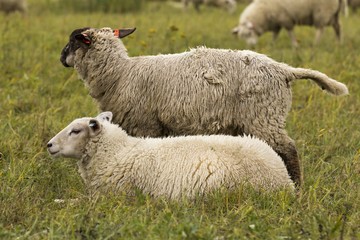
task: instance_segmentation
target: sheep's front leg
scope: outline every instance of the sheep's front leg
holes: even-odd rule
[[[288,34],[290,39],[291,39],[292,45],[294,47],[298,47],[298,43],[293,31],[293,29],[287,29]]]
[[[167,136],[169,131],[166,127],[156,116],[149,113],[144,112],[143,116],[140,118],[136,118],[134,113],[128,113],[128,116],[118,119],[114,117],[113,122],[118,123],[120,127],[124,129],[129,135],[137,137],[154,137]],[[135,111],[139,112],[142,110],[137,110]]]
[[[277,39],[279,34],[279,33],[281,29],[282,28],[277,28],[273,31],[273,34],[272,39],[274,43]]]
[[[188,7],[189,0],[182,0],[183,8],[183,9],[187,9]]]
[[[200,12],[200,6],[201,2],[199,1],[193,1],[194,6],[197,12]]]
[[[142,126],[137,126],[133,127],[128,131],[127,131],[129,135],[137,137],[160,137],[169,135],[169,134],[167,130],[162,128],[159,126],[150,126],[145,124]]]
[[[323,33],[324,28],[322,27],[316,29],[316,33],[314,43],[314,45],[317,45],[319,42]]]

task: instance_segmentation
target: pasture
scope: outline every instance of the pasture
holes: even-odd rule
[[[295,140],[301,158],[304,181],[296,196],[284,191],[272,194],[264,194],[248,189],[239,189],[231,194],[220,190],[205,200],[199,199],[194,202],[170,202],[163,199],[153,199],[140,193],[135,196],[117,195],[111,194],[94,198],[89,197],[77,170],[76,161],[69,159],[51,159],[46,151],[46,142],[76,117],[98,115],[97,106],[73,69],[63,67],[59,60],[61,51],[73,30],[84,26],[117,28],[122,27],[137,27],[136,32],[123,40],[131,56],[181,52],[200,45],[216,48],[237,49],[248,49],[244,42],[231,35],[231,29],[237,25],[239,15],[245,4],[239,4],[235,14],[231,15],[221,9],[202,7],[203,12],[197,13],[192,7],[186,12],[168,3],[143,1],[139,11],[120,12],[79,11],[59,8],[55,1],[43,0],[29,1],[29,11],[24,15],[17,13],[7,15],[0,13],[0,193],[0,239],[249,239],[360,239],[360,18],[360,14],[351,13],[347,19],[342,15],[343,43],[339,45],[331,28],[326,29],[319,45],[313,46],[314,29],[309,27],[297,27],[295,33],[301,46],[294,50],[286,33],[282,31],[277,42],[273,42],[270,32],[261,37],[259,43],[253,50],[293,66],[316,69],[347,85],[350,92],[349,96],[337,97],[325,93],[309,80],[295,81],[293,85],[293,105],[287,120],[288,135]],[[59,204],[55,199],[69,200]]]

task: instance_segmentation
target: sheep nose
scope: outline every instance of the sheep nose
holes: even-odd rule
[[[47,145],[47,148],[51,148],[53,145],[53,144],[49,142]]]

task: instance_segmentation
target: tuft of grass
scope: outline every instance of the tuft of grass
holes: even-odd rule
[[[46,142],[74,118],[97,115],[97,106],[73,69],[65,69],[59,61],[60,53],[73,29],[86,26],[99,27],[137,27],[137,31],[123,40],[131,56],[179,52],[201,45],[216,48],[247,49],[245,43],[231,35],[231,29],[238,23],[238,15],[244,7],[241,3],[236,14],[230,15],[219,9],[203,7],[200,14],[191,8],[186,12],[165,2],[143,2],[138,11],[107,11],[105,5],[114,3],[107,0],[99,11],[92,9],[79,9],[83,1],[66,2],[72,7],[64,12],[65,6],[60,6],[57,1],[43,0],[29,0],[29,12],[24,15],[18,13],[7,15],[0,13],[0,125],[0,239],[240,239],[359,239],[360,204],[360,130],[360,84],[359,80],[360,16],[355,14],[343,19],[344,44],[336,44],[334,33],[327,28],[319,45],[312,46],[315,30],[308,27],[297,27],[295,33],[300,41],[300,48],[293,49],[285,32],[281,32],[277,42],[272,43],[270,34],[265,34],[253,50],[266,54],[277,60],[295,66],[317,69],[349,86],[350,96],[336,97],[326,94],[310,81],[294,81],[293,86],[293,105],[287,120],[287,130],[297,145],[302,162],[304,184],[296,195],[285,192],[264,194],[248,189],[239,189],[231,193],[218,191],[205,200],[201,198],[194,202],[170,202],[163,199],[153,199],[140,193],[134,196],[108,194],[94,198],[88,196],[74,161],[67,159],[52,160],[46,152]],[[65,203],[55,203],[54,199],[65,199]],[[137,1],[119,1],[128,4]]]

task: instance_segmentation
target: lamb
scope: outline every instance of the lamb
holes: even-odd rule
[[[120,39],[132,33],[135,29],[123,29],[114,31],[109,28],[96,29],[92,28],[76,29],[71,35],[69,42],[62,51],[61,61],[65,67],[74,67],[90,91],[90,95],[98,102],[101,111],[111,111],[114,115],[114,123],[119,124],[129,135],[154,137],[184,135],[208,135],[212,134],[239,135],[251,135],[266,141],[282,158],[292,179],[299,185],[301,181],[300,163],[294,141],[287,134],[285,127],[286,118],[291,106],[291,82],[296,79],[311,79],[328,92],[335,95],[348,94],[347,86],[332,79],[324,74],[314,70],[292,67],[286,64],[277,62],[266,56],[249,50],[240,51],[199,47],[183,53],[164,55],[129,57],[125,47]]]
[[[239,137],[223,135],[197,136],[186,136],[163,138],[137,138],[129,136],[117,125],[110,123],[112,116],[112,112],[103,112],[95,118],[88,117],[76,119],[49,141],[47,145],[49,154],[54,157],[66,157],[79,159],[78,163],[79,171],[90,193],[95,193],[112,191],[116,192],[121,191],[131,193],[137,189],[156,198],[163,197],[173,200],[193,199],[197,196],[204,196],[217,189],[224,189],[233,190],[242,185],[247,185],[259,191],[263,190],[272,191],[284,189],[294,190],[294,186],[280,157],[273,151],[271,147],[261,140],[249,136]]]
[[[232,33],[246,40],[247,44],[251,45],[255,45],[261,35],[268,31],[273,32],[273,39],[275,41],[282,27],[288,31],[288,34],[291,39],[293,46],[297,46],[298,44],[293,32],[295,25],[306,25],[313,26],[317,29],[314,43],[317,44],[319,41],[323,31],[326,26],[332,26],[336,34],[337,39],[341,41],[341,29],[339,19],[339,13],[341,9],[342,0],[299,0],[295,1],[291,0],[255,0],[250,4],[249,4],[241,14],[238,26],[232,29]]]
[[[233,13],[236,9],[237,4],[235,0],[182,0],[182,1],[184,8],[188,8],[187,7],[190,2],[192,2],[195,8],[199,13],[200,9],[200,5],[202,4],[210,6],[213,6],[226,9],[229,13]]]
[[[23,13],[26,12],[26,8],[27,9],[25,0],[0,0],[0,11],[2,11],[8,14],[12,12],[18,11]]]

